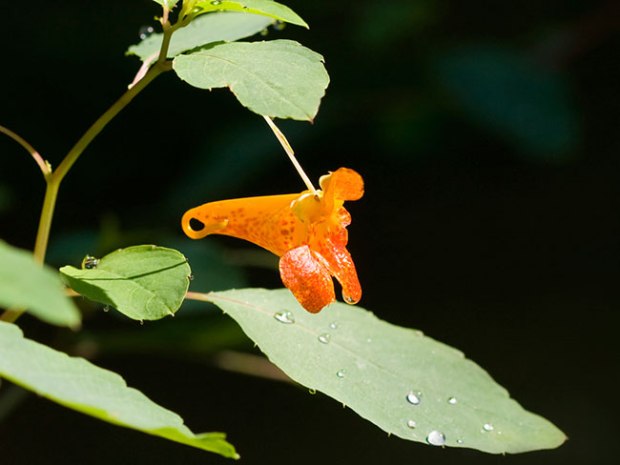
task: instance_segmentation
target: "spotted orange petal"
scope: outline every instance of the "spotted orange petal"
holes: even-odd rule
[[[355,171],[351,169],[342,167],[327,175],[321,177],[319,181],[323,194],[323,200],[326,211],[332,211],[334,208],[339,209],[344,201],[350,201],[358,200],[364,195],[364,185],[362,177]]]
[[[335,300],[334,285],[329,271],[319,258],[306,244],[289,251],[282,256],[279,263],[281,278],[285,286],[291,290],[295,297],[306,310],[312,313],[317,313]]]
[[[342,288],[342,294],[344,301],[350,304],[355,304],[361,299],[362,291],[354,263],[350,254],[343,244],[338,242],[338,237],[331,238],[327,237],[322,244],[322,246],[317,247],[316,251],[324,259],[329,272],[333,276],[338,280]]]

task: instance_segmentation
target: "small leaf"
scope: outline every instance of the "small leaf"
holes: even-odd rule
[[[251,13],[257,15],[263,15],[278,20],[301,26],[308,28],[307,23],[293,11],[289,7],[271,0],[197,0],[195,7],[202,9],[203,12],[218,11],[230,11]]]
[[[323,57],[293,41],[287,40],[276,40],[265,42],[219,44],[187,55],[177,56],[173,62],[173,67],[178,76],[192,85],[204,89],[223,87],[229,87],[241,103],[255,113],[272,117],[312,120],[318,111],[321,99],[329,82],[329,77],[323,64]]]
[[[547,420],[525,410],[479,366],[464,357],[461,352],[425,336],[421,332],[395,326],[380,320],[364,309],[337,303],[331,305],[318,314],[311,314],[303,310],[288,290],[245,289],[207,294],[209,299],[237,321],[246,333],[275,364],[294,380],[311,389],[321,391],[346,405],[387,432],[405,439],[439,445],[471,448],[492,453],[513,453],[558,447],[565,439],[564,434]]]
[[[176,31],[172,36],[167,56],[172,58],[186,51],[215,42],[231,42],[257,34],[273,23],[273,19],[262,16],[240,13],[215,13],[197,17],[187,26]],[[161,46],[163,34],[156,33],[150,35],[139,43],[130,47],[126,53],[130,55],[136,55],[143,61],[152,57],[157,54]]]
[[[204,450],[232,458],[239,458],[233,446],[226,441],[224,433],[205,433],[196,435],[184,425],[180,416],[156,404],[139,391],[128,387],[123,379],[116,373],[100,368],[81,358],[71,357],[34,341],[24,338],[22,333],[16,325],[0,322],[0,375],[14,383],[37,394],[64,406],[113,424],[130,428]]]
[[[50,324],[73,327],[79,326],[81,317],[79,312],[71,300],[65,294],[63,286],[56,272],[49,268],[40,266],[34,262],[32,253],[12,247],[0,240],[0,307],[15,309],[27,309],[29,313]]]
[[[176,250],[149,245],[141,245],[118,250],[100,259],[96,267],[91,269],[78,269],[71,266],[66,266],[60,269],[63,279],[75,291],[91,300],[113,307],[130,318],[138,320],[156,320],[175,313],[182,303],[189,285],[190,268],[185,257]]]

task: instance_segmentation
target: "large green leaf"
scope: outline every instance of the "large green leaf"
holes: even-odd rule
[[[257,15],[263,15],[281,21],[301,26],[308,28],[307,23],[293,11],[289,7],[271,0],[198,0],[195,5],[195,8],[200,8],[203,12],[220,11],[230,11],[251,13]]]
[[[113,424],[130,428],[232,458],[239,458],[233,446],[226,441],[224,433],[209,433],[195,434],[184,425],[180,416],[154,403],[138,390],[128,387],[123,379],[115,373],[98,367],[81,358],[70,357],[34,341],[24,338],[22,333],[16,325],[0,322],[0,375],[14,383],[62,405]]]
[[[194,86],[204,89],[227,87],[232,91],[241,103],[255,113],[272,117],[312,120],[318,111],[319,105],[329,81],[329,77],[323,64],[323,57],[293,41],[287,40],[275,40],[264,42],[219,44],[190,54],[177,56],[173,62],[173,67],[179,77]]]
[[[66,296],[61,282],[57,273],[46,267],[42,267],[35,263],[31,252],[24,251],[10,246],[4,242],[0,240],[0,307],[16,309],[26,309],[32,314],[45,322],[57,325],[74,327],[79,326],[81,317],[73,302]]]
[[[184,52],[210,43],[223,41],[228,42],[234,41],[251,36],[263,30],[275,21],[273,19],[263,16],[241,13],[214,13],[197,17],[187,27],[177,30],[172,36],[167,56],[172,58]],[[163,34],[157,33],[147,37],[139,43],[130,47],[126,52],[130,55],[136,55],[144,61],[155,56],[160,50]]]
[[[472,448],[491,453],[513,453],[557,447],[565,440],[564,434],[547,420],[525,410],[482,369],[459,352],[414,330],[399,327],[380,320],[364,309],[335,302],[316,316],[303,310],[288,290],[247,289],[207,294],[208,298],[238,322],[246,333],[272,361],[294,380],[309,388],[318,390],[336,399],[388,432],[405,439],[439,445]]]
[[[167,248],[148,245],[141,245],[118,250],[107,255],[88,267],[80,269],[70,266],[66,266],[60,269],[63,279],[75,291],[91,300],[113,307],[130,318],[138,320],[156,320],[175,313],[182,303],[188,288],[191,271],[186,259],[180,252]]]

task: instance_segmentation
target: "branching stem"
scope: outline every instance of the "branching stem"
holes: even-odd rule
[[[33,253],[35,261],[40,264],[44,263],[58,192],[62,181],[74,164],[93,140],[119,112],[127,106],[133,99],[137,95],[160,74],[171,69],[171,64],[166,59],[172,33],[179,27],[183,27],[185,23],[170,24],[168,20],[168,11],[164,6],[164,13],[161,20],[164,33],[158,60],[145,74],[142,78],[133,83],[118,100],[95,121],[75,144],[55,170],[50,167],[30,144],[13,132],[0,126],[0,131],[6,134],[29,151],[43,172],[46,182],[46,189]],[[0,320],[12,322],[20,317],[24,310],[8,310],[0,316]]]

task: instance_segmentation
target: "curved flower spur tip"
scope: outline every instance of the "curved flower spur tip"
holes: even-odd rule
[[[306,244],[286,252],[280,259],[279,266],[281,278],[284,284],[306,310],[312,313],[317,313],[335,300],[334,285],[329,271],[316,256],[316,255]]]
[[[200,239],[206,237],[207,235],[216,233],[226,227],[228,223],[228,219],[216,219],[204,213],[209,210],[206,207],[211,204],[205,204],[205,205],[188,210],[182,217],[181,225],[183,230],[187,236],[193,239]]]

